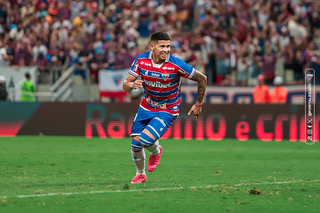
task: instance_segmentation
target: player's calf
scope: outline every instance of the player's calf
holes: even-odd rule
[[[148,132],[147,132],[148,134],[145,133],[143,132],[140,136],[140,140],[141,144],[152,154],[150,154],[148,163],[147,170],[150,172],[154,171],[158,166],[160,162],[160,158],[162,154],[162,147],[159,145],[159,141],[154,139],[156,137],[149,137],[151,136],[147,135],[152,133]]]
[[[137,170],[137,175],[144,175],[145,173],[145,152],[144,152],[142,144],[140,142],[133,139],[132,138],[131,147],[131,152],[132,158]]]

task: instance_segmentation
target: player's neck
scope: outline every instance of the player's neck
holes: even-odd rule
[[[154,56],[154,54],[152,54],[151,60],[152,60],[154,64],[161,64],[166,61],[161,59],[160,59]]]

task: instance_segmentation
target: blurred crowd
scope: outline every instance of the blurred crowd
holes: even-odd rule
[[[280,59],[282,69],[293,71],[293,83],[300,84],[304,82],[304,69],[308,67],[316,69],[316,77],[320,70],[320,56],[318,46],[316,42],[320,35],[320,2],[315,0],[184,0],[58,0],[0,0],[0,66],[38,66],[39,83],[54,83],[68,67],[74,66],[76,75],[80,75],[84,81],[89,80],[94,83],[98,83],[98,69],[105,69],[114,70],[128,68],[136,56],[147,50],[151,33],[158,31],[164,31],[170,34],[172,41],[171,53],[189,63],[208,76],[209,84],[226,85],[254,85],[258,83],[257,76],[262,73],[266,83],[271,85],[276,74],[276,63]]]

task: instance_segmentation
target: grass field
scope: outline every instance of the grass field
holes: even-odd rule
[[[135,168],[132,162],[130,151],[130,139],[101,139],[97,138],[89,139],[77,137],[42,137],[26,137],[0,138],[0,212],[120,212],[272,212],[320,212],[320,154],[319,143],[309,146],[299,142],[263,142],[256,140],[244,142],[228,139],[222,141],[170,140],[161,140],[164,149],[160,165],[153,173],[147,173],[148,179],[146,183],[138,185],[129,184],[135,173]],[[249,194],[248,190],[256,188],[255,192],[261,192],[262,194]]]

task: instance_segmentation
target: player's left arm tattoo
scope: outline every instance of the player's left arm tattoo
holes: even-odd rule
[[[203,104],[202,103],[206,89],[207,83],[207,77],[203,74],[200,72],[196,70],[196,72],[192,78],[191,80],[199,82],[198,83],[198,92],[197,101],[199,104]]]

